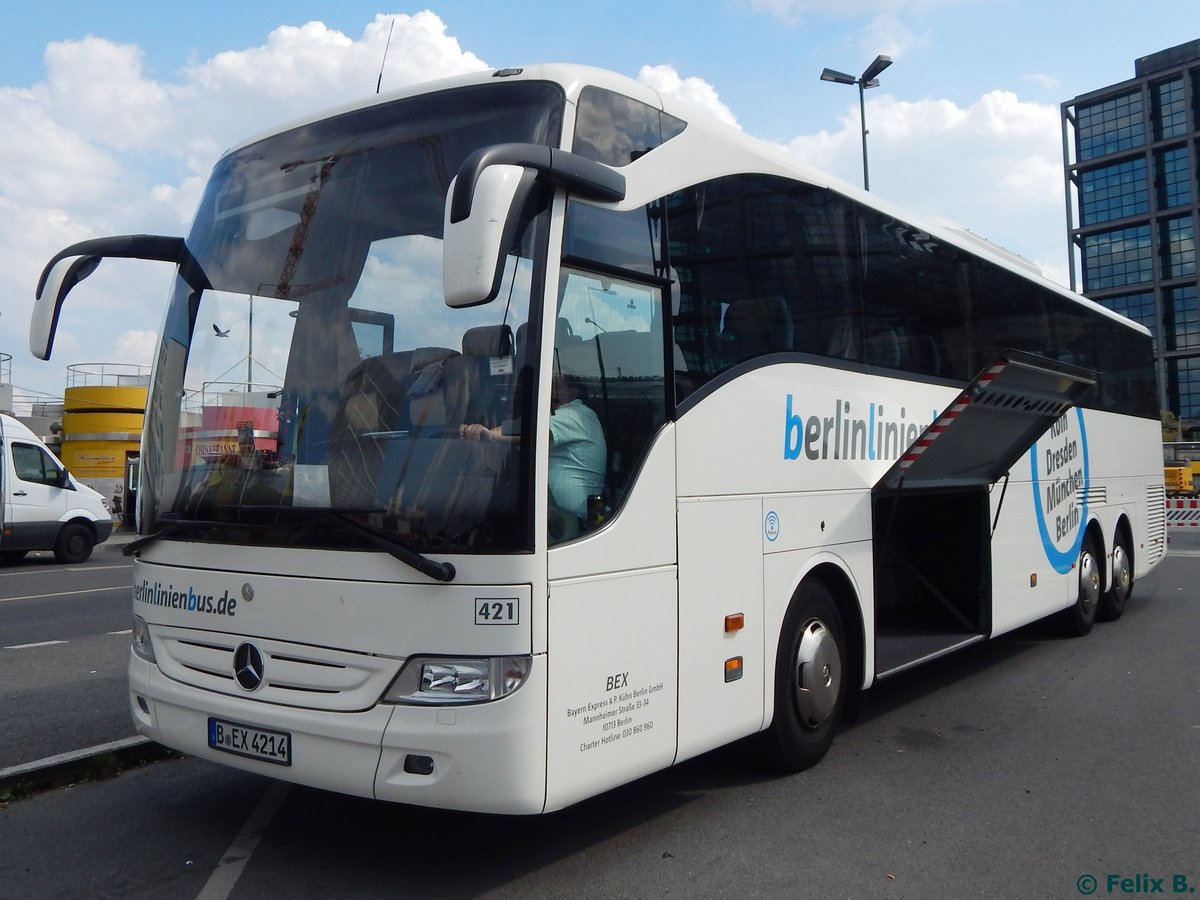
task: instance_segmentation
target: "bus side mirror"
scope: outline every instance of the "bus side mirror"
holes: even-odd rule
[[[207,287],[207,283],[181,238],[152,235],[128,235],[88,240],[71,245],[53,257],[43,270],[36,289],[34,309],[31,317],[29,345],[32,355],[39,359],[49,360],[63,302],[72,289],[95,270],[104,257],[132,258],[173,262],[181,265],[187,282],[197,288]]]
[[[453,196],[461,174],[452,180],[445,209],[443,239],[443,283],[445,303],[454,309],[490,302],[499,292],[507,250],[514,236],[512,232],[519,209],[533,181],[533,173],[520,166],[508,165],[492,165],[478,174],[467,215],[455,222]]]
[[[100,262],[100,256],[70,256],[58,260],[50,265],[43,274],[36,297],[30,325],[29,347],[32,355],[39,359],[49,360],[63,302],[74,286],[94,272]]]
[[[446,305],[457,308],[489,302],[498,295],[507,253],[514,239],[520,211],[536,178],[543,177],[550,186],[564,188],[577,198],[612,203],[625,199],[626,178],[614,169],[584,157],[539,144],[507,143],[483,147],[467,156],[450,185],[446,199],[443,236],[443,286]]]

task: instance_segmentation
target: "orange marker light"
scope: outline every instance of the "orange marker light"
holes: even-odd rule
[[[743,658],[739,656],[725,660],[724,668],[724,678],[725,682],[731,682],[741,679],[743,674]]]
[[[744,613],[726,615],[724,622],[724,631],[727,633],[733,633],[744,629]]]

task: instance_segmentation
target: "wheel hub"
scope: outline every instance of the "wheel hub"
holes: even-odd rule
[[[1128,555],[1122,545],[1118,543],[1113,549],[1113,577],[1115,590],[1123,596],[1129,592],[1132,580],[1132,573]]]
[[[810,620],[803,628],[797,650],[795,665],[795,707],[801,721],[806,727],[815,728],[826,720],[836,705],[841,685],[841,659],[836,640],[832,632],[819,620]]]
[[[1084,612],[1089,614],[1096,606],[1100,597],[1100,586],[1101,582],[1099,570],[1095,556],[1089,551],[1085,550],[1081,555],[1079,566],[1079,579],[1080,601]]]

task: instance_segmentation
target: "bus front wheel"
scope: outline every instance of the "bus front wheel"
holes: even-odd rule
[[[781,633],[775,672],[775,698],[773,722],[762,738],[767,759],[774,769],[797,773],[812,766],[822,759],[830,747],[845,699],[846,658],[844,632],[837,605],[828,588],[818,580],[803,583],[788,608]]]

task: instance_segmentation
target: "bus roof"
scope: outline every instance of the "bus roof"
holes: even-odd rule
[[[551,81],[561,86],[568,103],[573,106],[585,86],[595,86],[614,91],[657,108],[687,123],[687,128],[677,137],[622,169],[628,184],[627,199],[615,208],[632,208],[685,185],[737,172],[754,172],[784,176],[829,189],[895,218],[969,254],[983,258],[1023,278],[1029,279],[1102,315],[1148,335],[1149,331],[1143,326],[1046,277],[1034,264],[966,228],[932,224],[879,197],[796,158],[779,145],[750,136],[706,111],[671,96],[665,96],[649,86],[630,77],[596,67],[565,63],[547,63],[517,67],[485,70],[440,79],[366,97],[276,126],[232,147],[227,154],[268,137],[317,121],[413,96],[462,87],[513,80]]]

